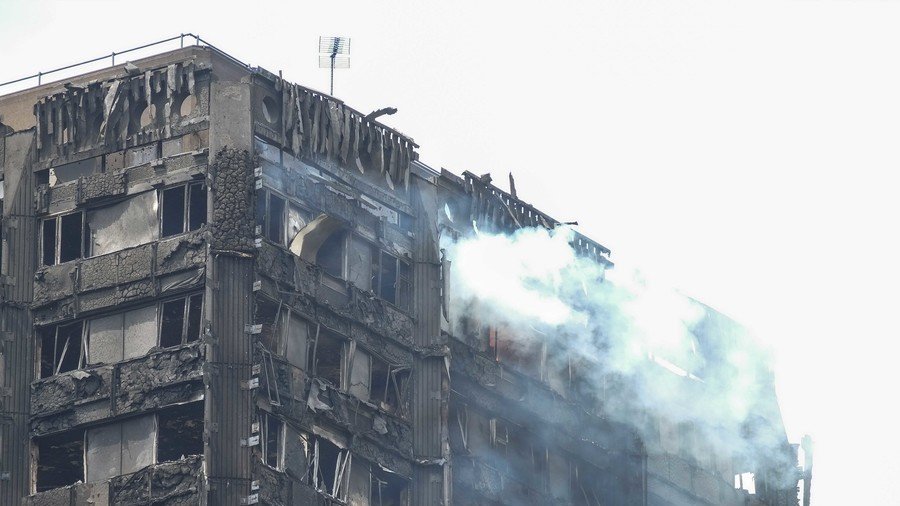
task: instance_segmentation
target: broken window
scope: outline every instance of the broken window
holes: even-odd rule
[[[207,205],[205,182],[194,182],[185,185],[181,185],[162,190],[161,237],[167,237],[198,229],[206,223]]]
[[[82,368],[85,360],[84,337],[84,321],[79,321],[73,323],[57,325],[48,329],[43,333],[41,341],[41,378]]]
[[[284,354],[289,363],[298,368],[305,369],[307,362],[308,338],[308,326],[307,322],[292,312],[288,312],[284,318],[285,325],[283,334]]]
[[[161,308],[161,320],[159,328],[159,342],[161,347],[166,348],[188,343],[198,340],[201,332],[202,300],[202,294],[198,293],[185,297],[163,302]]]
[[[114,424],[87,429],[85,437],[86,482],[102,482],[112,477],[135,472],[155,462],[155,446],[157,430],[156,415],[152,414],[130,419]]]
[[[86,217],[85,250],[86,256],[97,256],[152,242],[158,238],[157,198],[156,191],[149,191],[131,197],[126,200],[106,207],[88,210]]]
[[[285,198],[265,190],[257,190],[257,211],[256,215],[258,230],[260,234],[273,243],[281,245],[290,245],[299,232],[309,221],[309,216],[306,211],[293,204],[289,204]]]
[[[489,341],[489,347],[494,351],[497,362],[507,364],[521,372],[536,378],[545,379],[545,368],[546,362],[545,358],[546,350],[544,343],[533,336],[514,336],[506,326],[493,326],[488,329]]]
[[[281,470],[283,467],[283,454],[284,424],[276,417],[268,413],[262,413],[260,426],[261,432],[260,439],[263,462],[270,467]]]
[[[40,492],[77,483],[84,479],[84,431],[76,430],[34,439],[37,453],[36,491]]]
[[[410,309],[411,270],[408,263],[382,250],[380,253],[379,266],[377,270],[376,293],[379,297],[405,310]]]
[[[409,375],[409,367],[394,366],[376,356],[371,355],[371,388],[368,400],[377,404],[384,410],[403,416],[406,412],[407,386]]]
[[[451,402],[449,409],[448,421],[449,425],[449,438],[451,450],[464,455],[469,453],[469,432],[468,407],[465,405],[461,405]]]
[[[355,343],[351,342],[351,364],[349,374],[349,382],[347,390],[353,395],[362,400],[368,401],[371,387],[372,357],[369,353],[355,346]]]
[[[311,442],[312,456],[311,463],[314,486],[318,491],[340,500],[346,500],[352,461],[352,456],[349,451],[322,437],[312,437]]]
[[[42,220],[42,247],[42,265],[54,265],[82,258],[84,255],[85,237],[83,225],[83,213],[79,212],[56,216]]]
[[[110,364],[147,354],[157,343],[156,329],[157,325],[157,309],[155,305],[134,310],[93,319],[88,322],[88,342],[87,347],[88,363],[93,364],[103,363]]]
[[[348,273],[347,280],[363,291],[368,291],[372,290],[373,279],[377,277],[374,267],[378,254],[378,250],[370,243],[359,237],[353,236],[350,241],[349,247],[348,264]]]
[[[593,466],[584,462],[576,462],[571,465],[571,488],[572,500],[571,504],[575,506],[601,506],[607,502],[601,500],[604,496],[600,470]]]
[[[306,226],[309,221],[309,213],[306,211],[291,203],[288,210],[287,233],[287,245],[290,245],[302,228]]]
[[[344,257],[346,238],[346,231],[340,230],[328,236],[317,250],[316,257],[316,264],[320,266],[325,273],[333,277],[340,278],[344,278]]]
[[[157,462],[161,462],[178,460],[190,455],[202,455],[204,451],[203,438],[204,416],[204,403],[199,401],[168,408],[158,413],[158,421]]]
[[[381,469],[377,464],[370,466],[371,485],[370,487],[371,493],[370,504],[374,506],[399,506],[407,504],[407,481],[394,473]]]
[[[346,346],[346,341],[334,333],[320,326],[317,330],[317,335],[311,343],[311,352],[309,356],[310,363],[307,369],[309,374],[330,382],[335,388],[341,388],[342,384],[344,353]]]
[[[735,489],[740,490],[744,490],[750,494],[755,494],[755,473],[749,472],[743,473],[735,474],[734,479],[734,485]]]

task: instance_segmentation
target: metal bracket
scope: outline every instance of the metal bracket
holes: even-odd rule
[[[259,502],[259,498],[258,494],[254,493],[244,498],[242,497],[240,501],[242,506],[243,505],[251,505],[256,504]]]
[[[262,331],[262,324],[248,324],[250,325],[245,325],[244,329],[245,333],[252,334],[260,334]]]
[[[247,390],[251,390],[259,387],[259,379],[258,377],[254,377],[244,382],[242,382],[242,387]]]
[[[259,481],[257,480],[253,480],[251,483],[251,491],[255,491],[259,490]]]
[[[252,289],[253,292],[257,292],[261,290],[262,288],[262,284],[261,280],[257,280],[253,282]]]
[[[259,435],[255,435],[245,439],[241,439],[241,446],[246,447],[250,447],[255,446],[259,444],[260,439]]]
[[[0,472],[0,480],[4,481],[8,481],[11,480],[11,473],[7,471],[2,471],[4,472]]]
[[[253,422],[251,425],[251,433],[255,434],[260,432],[260,426],[259,422]]]

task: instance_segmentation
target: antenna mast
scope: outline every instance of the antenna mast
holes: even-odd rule
[[[349,57],[350,51],[350,37],[331,37],[319,36],[319,68],[330,68],[330,94],[334,96],[334,71],[336,68],[341,69],[350,69],[350,61]]]

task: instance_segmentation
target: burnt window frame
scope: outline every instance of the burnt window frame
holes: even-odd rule
[[[320,338],[326,335],[329,339],[333,338],[339,342],[341,348],[340,352],[339,367],[339,384],[333,386],[342,391],[346,391],[348,386],[349,370],[349,350],[352,340],[336,331],[327,328],[320,324],[316,326],[316,334],[307,340],[307,358],[306,371],[307,375],[311,377],[322,378],[319,373],[318,358]],[[327,378],[323,378],[330,383],[333,383]]]
[[[375,248],[378,252],[378,260],[377,265],[373,264],[373,291],[380,299],[405,312],[412,312],[412,290],[413,282],[412,263],[406,258],[400,255],[396,255],[381,248]],[[393,258],[395,277],[393,287],[393,300],[385,298],[382,285],[382,274],[384,270],[385,256]]]
[[[40,349],[37,355],[38,362],[35,373],[38,379],[44,379],[70,372],[84,369],[87,365],[87,348],[88,332],[87,318],[66,322],[61,322],[41,330],[37,333],[40,337]],[[44,372],[45,353],[44,340],[52,342],[55,347],[59,344],[59,328],[76,326],[80,326],[81,337],[78,346],[78,357],[76,367],[69,369],[61,370],[65,358],[71,351],[67,344],[62,344],[65,352],[57,361],[56,354],[56,348],[51,353],[52,360],[50,366],[50,373],[45,375]],[[52,333],[52,337],[48,334]]]
[[[285,455],[286,425],[284,421],[268,412],[260,411],[259,424],[260,429],[259,438],[260,459],[263,464],[271,468],[279,471],[283,471],[285,466]],[[269,455],[272,450],[269,446],[269,437],[273,425],[277,426],[275,457],[275,464],[270,463]]]
[[[79,260],[86,258],[86,250],[87,234],[85,233],[86,223],[86,214],[83,208],[73,211],[60,213],[45,217],[40,220],[39,241],[40,266],[45,267],[67,263]],[[62,261],[62,222],[65,217],[73,216],[80,215],[81,219],[81,227],[79,244],[80,254],[74,258]],[[46,263],[46,250],[45,223],[54,221],[54,250],[52,263]]]
[[[157,195],[158,201],[158,221],[159,225],[158,236],[160,240],[166,239],[202,229],[207,223],[207,216],[209,211],[208,204],[208,187],[205,180],[196,181],[192,180],[187,182],[160,188]],[[165,226],[165,193],[182,187],[183,204],[182,205],[182,222],[181,231],[168,234],[164,234]],[[203,201],[203,213],[202,220],[195,228],[191,228],[192,224],[191,215],[193,195],[192,189],[195,187],[200,187]]]
[[[198,291],[183,294],[158,301],[157,318],[157,346],[162,349],[171,349],[198,341],[202,338],[204,329],[205,304],[203,291]],[[163,329],[164,305],[183,300],[181,340],[178,344],[174,344],[163,346]],[[190,339],[189,331],[190,329],[190,319],[191,299],[199,298],[200,302],[199,317],[199,325],[197,337],[194,339]]]

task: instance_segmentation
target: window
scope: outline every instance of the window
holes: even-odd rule
[[[74,484],[84,479],[84,431],[77,430],[35,439],[35,444],[37,452],[36,492],[41,492]]]
[[[189,455],[202,455],[204,451],[203,438],[204,416],[204,403],[199,401],[168,408],[158,413],[158,427],[157,462],[162,462],[179,460]]]
[[[74,323],[58,325],[47,330],[42,336],[41,349],[41,377],[43,378],[79,369],[83,367],[85,359],[84,338],[84,321],[79,321]]]
[[[309,213],[298,206],[288,203],[286,199],[273,193],[263,190],[257,190],[257,204],[256,217],[258,229],[258,233],[270,241],[276,244],[289,246],[300,231],[309,221]]]
[[[200,337],[202,308],[202,294],[195,294],[190,296],[163,302],[161,309],[161,320],[159,328],[159,342],[161,347],[166,348],[196,341]]]
[[[167,237],[198,229],[206,223],[207,206],[205,182],[194,182],[186,185],[182,185],[162,190],[161,237]]]
[[[42,220],[42,230],[41,234],[42,240],[42,264],[48,266],[83,258],[85,249],[85,237],[83,223],[83,213],[79,212],[56,216]]]
[[[403,416],[406,412],[407,394],[407,387],[409,376],[409,369],[401,366],[394,366],[373,355],[371,367],[371,390],[369,396],[370,401],[380,405],[381,409]]]
[[[375,506],[401,506],[407,504],[407,482],[398,475],[382,469],[376,465],[370,466],[371,494],[369,504]]]
[[[402,260],[384,251],[380,251],[380,257],[379,266],[377,270],[376,294],[381,298],[405,310],[409,309],[411,281],[410,283],[411,273],[409,264]]]
[[[328,238],[323,241],[316,254],[316,264],[320,266],[325,273],[333,277],[340,278],[344,278],[344,267],[345,245],[347,233],[342,230],[331,234]]]
[[[86,211],[85,240],[85,256],[97,256],[152,242],[158,239],[159,231],[157,208],[157,191],[148,191],[111,205]]]
[[[576,506],[600,506],[606,503],[607,498],[603,493],[604,474],[597,468],[585,462],[577,462],[571,464],[571,472],[572,504]]]
[[[283,467],[283,448],[284,424],[279,419],[272,415],[267,413],[262,413],[260,426],[262,433],[260,439],[263,462],[270,467],[281,470]]]
[[[157,306],[152,306],[89,320],[88,325],[88,364],[110,364],[131,358],[146,355],[157,343],[156,331],[157,313]]]
[[[307,371],[311,375],[330,382],[336,388],[342,388],[342,376],[345,345],[345,340],[332,332],[320,326],[315,339],[311,342],[311,352],[308,357],[310,361]]]
[[[84,481],[93,483],[105,481],[116,476],[133,473],[155,463],[178,460],[188,455],[199,455],[203,453],[203,402],[199,401],[166,408],[158,412],[131,418],[115,423],[68,431],[55,435],[36,438],[34,442],[37,450],[37,491],[40,492]]]
[[[42,378],[83,368],[87,364],[110,364],[145,355],[157,346],[170,347],[196,341],[201,334],[202,294],[198,293],[189,296],[163,302],[160,306],[154,305],[51,327],[41,333],[41,355],[40,374]]]
[[[86,482],[104,482],[115,476],[133,473],[155,462],[155,445],[157,433],[157,419],[155,413],[130,419],[119,423],[87,429],[85,435]]]
[[[337,499],[346,500],[349,479],[351,472],[352,456],[349,451],[323,437],[307,436],[313,482],[313,486],[319,491]]]

